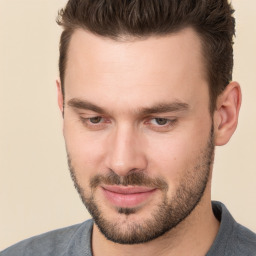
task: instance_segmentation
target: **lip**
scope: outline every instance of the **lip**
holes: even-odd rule
[[[113,205],[117,207],[128,208],[136,207],[148,200],[156,191],[157,189],[153,188],[137,186],[113,186],[105,185],[101,187],[104,195],[109,202]]]

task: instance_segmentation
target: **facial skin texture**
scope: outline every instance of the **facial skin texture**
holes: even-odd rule
[[[139,243],[156,238],[178,224],[176,228],[169,231],[165,235],[183,229],[193,234],[194,224],[200,219],[202,226],[197,228],[196,237],[204,238],[203,245],[194,243],[201,252],[206,253],[214,239],[218,229],[218,224],[211,211],[210,194],[210,184],[214,145],[226,144],[235,129],[240,102],[240,92],[238,84],[231,84],[223,94],[217,104],[217,110],[212,117],[209,112],[209,101],[208,84],[206,79],[199,38],[192,29],[186,29],[178,33],[163,37],[152,37],[142,40],[134,40],[118,42],[96,36],[78,29],[72,37],[69,50],[65,81],[64,134],[72,177],[83,200],[100,227],[94,226],[93,235],[93,245],[97,240],[110,248],[112,242],[105,239],[101,232],[110,240],[120,243]],[[143,200],[136,201],[122,200],[119,206],[119,200],[110,200],[106,192],[107,185],[112,185],[117,183],[120,189],[130,188],[135,190],[141,186],[153,189]],[[63,107],[62,97],[59,83],[59,107]]]
[[[102,175],[94,176],[90,181],[91,193],[86,192],[79,182],[76,176],[76,171],[73,167],[70,157],[68,162],[74,184],[83,202],[101,231],[108,239],[114,242],[124,244],[130,244],[143,243],[159,237],[177,225],[190,214],[192,210],[196,207],[204,193],[209,177],[210,170],[212,163],[214,150],[213,139],[213,130],[212,130],[207,144],[195,161],[187,170],[183,171],[183,176],[180,181],[174,194],[171,198],[168,198],[168,185],[163,178],[152,178],[148,177],[145,170],[128,173],[127,176],[119,176],[112,171],[107,175]],[[107,219],[101,209],[101,205],[97,203],[97,198],[95,193],[100,186],[105,184],[124,186],[147,186],[154,189],[158,188],[162,195],[157,205],[152,208],[150,217],[138,222],[131,222],[132,216],[138,214],[143,208],[143,206],[125,208],[119,207],[115,207],[119,215],[127,215],[123,221],[121,217],[120,221]]]

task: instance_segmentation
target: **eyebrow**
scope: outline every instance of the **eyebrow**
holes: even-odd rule
[[[186,103],[178,101],[173,101],[175,102],[167,103],[159,103],[154,105],[150,107],[145,107],[137,109],[135,112],[140,115],[147,115],[160,113],[175,112],[187,111],[189,109],[189,105]],[[79,109],[90,110],[96,112],[100,114],[106,114],[107,112],[102,108],[86,100],[77,98],[72,98],[74,99],[69,100],[67,104],[68,106]]]
[[[183,102],[175,101],[176,102],[168,103],[161,103],[154,105],[151,107],[149,107],[141,108],[138,112],[142,114],[143,115],[147,115],[160,113],[175,112],[187,111],[189,109],[189,105],[188,104]]]
[[[74,98],[70,100],[69,99],[68,104],[67,102],[68,106],[79,109],[90,110],[101,114],[105,114],[107,112],[104,109],[86,100],[83,100],[78,98]]]

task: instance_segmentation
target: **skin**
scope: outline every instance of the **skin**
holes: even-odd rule
[[[189,176],[193,172],[186,172],[195,162],[207,143],[212,125],[214,129],[214,145],[223,145],[228,142],[236,128],[241,100],[241,91],[238,83],[234,82],[230,83],[218,98],[213,116],[209,112],[209,98],[208,83],[205,75],[204,62],[201,51],[201,43],[197,34],[190,27],[177,33],[162,37],[151,37],[141,40],[125,40],[117,42],[110,39],[99,37],[82,30],[78,30],[73,34],[69,48],[65,79],[65,88],[64,119],[63,128],[67,151],[71,157],[77,180],[86,193],[90,195],[89,184],[90,178],[97,174],[104,175],[111,170],[121,177],[126,175],[133,171],[145,171],[149,177],[161,177],[168,185],[168,198],[172,199],[184,175]],[[95,225],[93,226],[92,247],[93,255],[205,255],[211,246],[218,231],[219,224],[213,214],[211,207],[211,168],[210,177],[201,200],[192,213],[175,228],[158,238],[144,244],[128,245],[117,244],[107,240]],[[124,230],[130,222],[142,223],[146,218],[150,218],[151,213],[162,198],[158,191],[140,205],[140,211],[128,216],[119,214],[114,206],[109,203],[99,189],[95,189],[95,196],[103,214],[110,221],[117,221]],[[188,108],[180,110],[147,114],[140,110],[157,105],[184,102]],[[105,113],[99,113],[98,109],[84,109],[72,106],[70,102],[74,99],[93,104],[102,109]],[[63,96],[61,92],[61,84],[57,81],[59,107],[63,112]],[[162,118],[170,120],[168,125],[159,125],[154,118]],[[103,117],[98,125],[92,124],[92,117]]]

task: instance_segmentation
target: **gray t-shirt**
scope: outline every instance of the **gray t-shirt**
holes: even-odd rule
[[[91,219],[83,223],[50,232],[27,239],[6,249],[0,253],[0,256],[38,256],[36,255],[45,256],[92,256],[91,247],[91,237],[93,222]],[[216,217],[221,223],[217,236],[212,246],[206,256],[256,256],[256,234],[236,222],[223,204],[219,202],[212,202],[213,210]]]

